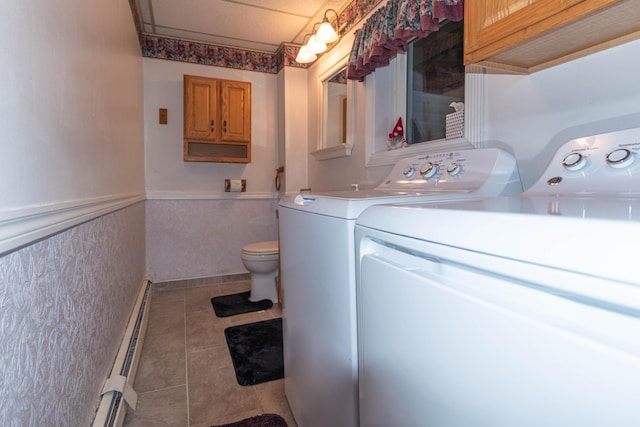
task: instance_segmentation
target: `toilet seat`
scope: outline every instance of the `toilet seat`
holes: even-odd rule
[[[261,242],[249,244],[243,247],[242,252],[243,254],[252,255],[263,255],[261,256],[270,255],[278,255],[279,251],[278,240]]]

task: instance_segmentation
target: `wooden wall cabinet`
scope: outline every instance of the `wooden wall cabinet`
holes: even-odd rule
[[[516,73],[530,73],[635,39],[640,38],[640,0],[465,0],[465,65],[475,64]]]
[[[251,83],[184,75],[184,131],[183,152],[185,161],[247,163],[251,162]]]

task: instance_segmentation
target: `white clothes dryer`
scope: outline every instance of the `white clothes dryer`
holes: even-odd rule
[[[285,376],[285,392],[294,416],[299,427],[358,426],[358,376],[355,275],[355,220],[364,209],[374,204],[400,202],[419,202],[467,199],[478,197],[519,194],[522,190],[515,159],[508,153],[495,149],[476,149],[409,157],[400,160],[381,184],[373,190],[324,193],[320,194],[308,193],[283,198],[279,205],[280,246]]]
[[[428,204],[372,206],[361,215],[356,225],[360,419],[361,426],[510,426],[637,426],[640,413],[640,278],[636,246],[640,236],[640,128],[570,140],[558,150],[540,179],[520,196]]]

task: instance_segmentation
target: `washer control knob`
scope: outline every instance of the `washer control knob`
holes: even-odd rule
[[[453,176],[460,174],[460,173],[462,170],[462,166],[456,162],[455,162],[448,164],[447,171],[448,173]]]
[[[416,169],[412,166],[410,166],[405,169],[404,168],[403,174],[407,179],[411,179],[415,174],[416,173]]]
[[[438,165],[431,162],[429,162],[424,165],[423,166],[420,171],[420,175],[426,180],[427,180],[435,176],[438,170]]]
[[[587,163],[587,159],[582,154],[578,153],[572,153],[563,158],[562,164],[564,168],[570,171],[577,171],[585,167]]]
[[[624,168],[630,166],[635,160],[634,154],[630,150],[626,149],[616,149],[608,154],[606,157],[606,161],[608,165],[614,168]]]

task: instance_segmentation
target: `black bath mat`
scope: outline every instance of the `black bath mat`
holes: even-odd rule
[[[221,296],[212,298],[211,301],[214,310],[217,317],[224,317],[251,312],[263,310],[271,308],[273,304],[271,300],[267,299],[255,302],[249,301],[250,291],[246,291],[241,293]]]
[[[219,425],[215,425],[211,427],[287,427],[288,425],[284,419],[280,416],[276,414],[263,414],[257,416],[245,419],[240,421],[227,424]]]
[[[236,374],[237,382],[243,386],[253,385],[278,379],[284,377],[282,318],[268,320],[226,328],[224,332]]]

